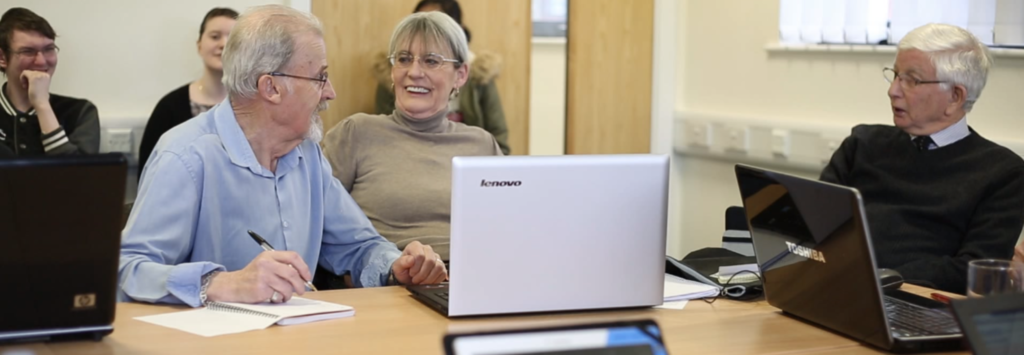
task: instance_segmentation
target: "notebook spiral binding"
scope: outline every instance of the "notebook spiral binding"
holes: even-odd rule
[[[213,302],[205,307],[211,310],[243,314],[271,318],[276,318],[279,316],[272,314],[251,310],[246,309],[226,304],[215,302]]]

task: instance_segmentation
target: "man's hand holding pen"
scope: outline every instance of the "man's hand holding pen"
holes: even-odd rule
[[[306,292],[305,280],[312,280],[312,275],[307,265],[298,254],[292,251],[263,251],[243,269],[233,272],[223,272],[216,275],[210,282],[207,295],[209,301],[220,301],[244,303],[261,303],[269,300],[276,303],[286,302],[295,294],[301,295]]]

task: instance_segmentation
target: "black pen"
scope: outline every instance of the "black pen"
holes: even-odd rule
[[[274,248],[263,238],[252,230],[248,230],[248,233],[252,238],[255,241],[266,251],[274,251]],[[306,286],[308,287],[313,291],[318,291],[316,287],[309,281],[304,280]],[[295,267],[289,264],[290,267]]]

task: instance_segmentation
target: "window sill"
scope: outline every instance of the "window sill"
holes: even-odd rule
[[[845,44],[799,44],[777,43],[770,43],[765,46],[765,50],[770,53],[795,53],[800,52],[813,53],[860,54],[884,54],[895,55],[897,46],[891,45]],[[1002,58],[1020,58],[1024,59],[1024,49],[1016,48],[990,47],[990,52],[993,57]]]
[[[538,37],[536,36],[531,39],[532,44],[547,45],[566,45],[567,41],[566,37]]]

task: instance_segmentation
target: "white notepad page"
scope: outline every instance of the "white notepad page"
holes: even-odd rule
[[[286,303],[275,304],[267,303],[255,305],[223,302],[215,302],[208,307],[201,309],[134,318],[138,320],[207,337],[237,333],[266,328],[276,323],[280,325],[288,325],[353,316],[355,311],[352,307],[343,305],[297,297],[293,297]]]

